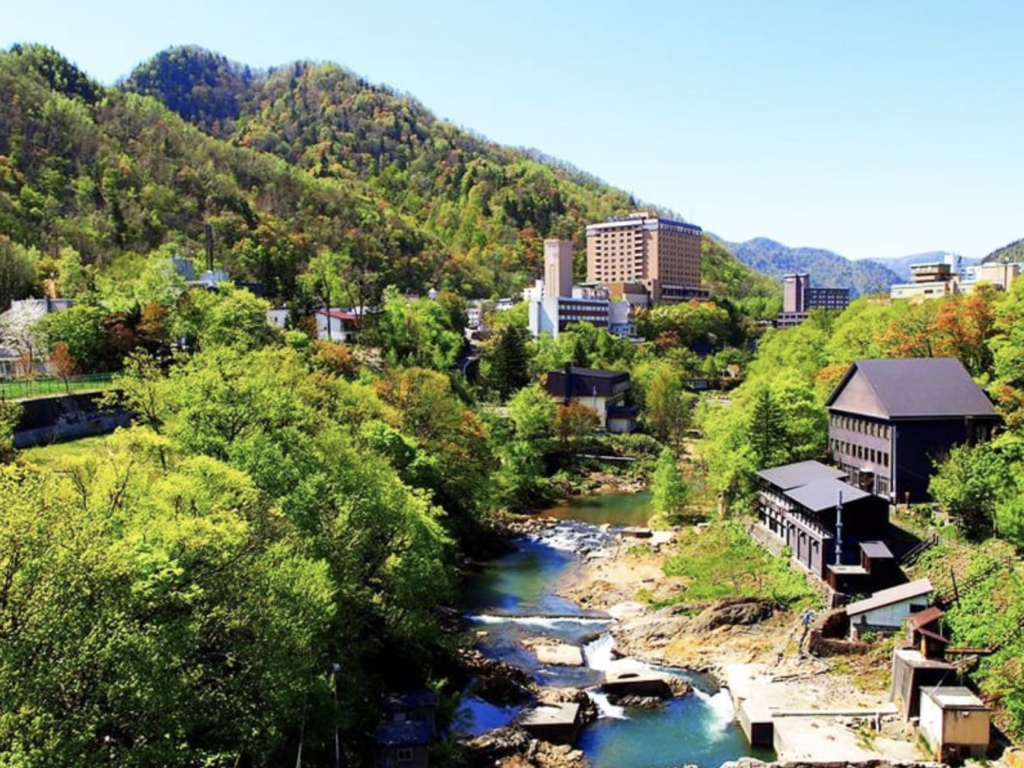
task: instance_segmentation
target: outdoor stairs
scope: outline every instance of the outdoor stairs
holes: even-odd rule
[[[1014,567],[1014,560],[1008,557],[994,561],[985,568],[961,581],[956,580],[955,575],[951,573],[951,583],[949,587],[940,592],[936,591],[933,601],[934,605],[944,610],[958,601],[960,596],[987,580],[994,574],[1003,569],[1012,571]]]
[[[900,567],[909,567],[915,564],[923,553],[937,545],[940,541],[939,535],[933,532],[930,536],[920,542],[905,553],[899,560]]]

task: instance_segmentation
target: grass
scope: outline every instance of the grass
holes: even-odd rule
[[[685,584],[682,592],[671,602],[701,602],[737,595],[769,598],[781,607],[791,608],[814,604],[819,598],[810,587],[804,574],[792,568],[787,558],[776,558],[753,542],[742,526],[734,522],[717,522],[698,530],[694,528],[684,529],[677,538],[678,553],[665,562],[664,570],[667,575],[682,578]]]
[[[64,460],[71,458],[83,457],[93,454],[103,446],[106,436],[91,436],[76,440],[25,449],[19,453],[19,457],[27,463],[44,468],[52,467],[59,464]]]

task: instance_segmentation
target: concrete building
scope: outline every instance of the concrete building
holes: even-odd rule
[[[849,305],[849,288],[835,288],[811,287],[809,273],[793,273],[783,276],[783,309],[776,319],[776,326],[781,328],[795,326],[807,319],[810,310],[815,309],[841,311]]]
[[[528,297],[528,327],[534,338],[542,333],[549,333],[555,338],[573,322],[588,322],[600,329],[609,329],[611,301],[606,290],[598,287],[586,287],[578,286],[572,289],[572,296],[547,296],[543,281],[539,281]]]
[[[921,689],[920,710],[920,732],[929,746],[935,759],[948,764],[959,764],[969,757],[985,757],[990,741],[990,710],[978,697],[964,686],[941,686]]]
[[[603,284],[620,283],[642,283],[653,303],[682,301],[694,298],[693,291],[707,295],[700,287],[700,258],[701,228],[695,225],[664,219],[646,212],[636,212],[624,218],[588,225],[586,229],[587,245],[587,282]]]
[[[955,254],[950,254],[946,262],[931,262],[911,265],[911,282],[906,284],[894,284],[890,290],[890,298],[895,299],[925,300],[959,293],[959,270],[960,258]]]
[[[544,239],[544,282],[545,296],[552,297],[558,297],[571,295],[573,284],[573,247],[571,242],[552,238]]]
[[[969,266],[965,268],[960,287],[961,292],[970,293],[979,285],[986,283],[998,289],[1010,291],[1014,280],[1020,275],[1023,264],[1019,263],[989,263]]]

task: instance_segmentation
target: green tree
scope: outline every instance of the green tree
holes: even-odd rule
[[[785,462],[789,452],[789,435],[787,431],[783,412],[775,396],[769,387],[763,386],[755,394],[749,422],[749,433],[754,458],[757,469],[765,469]]]
[[[960,532],[969,539],[980,540],[996,531],[997,509],[1001,494],[1014,486],[1010,472],[1003,458],[987,442],[972,446],[962,445],[952,447],[944,461],[936,464],[936,471],[929,482],[929,492],[942,509],[947,512],[956,524]]]
[[[484,357],[489,365],[487,378],[489,387],[497,393],[500,401],[504,402],[529,383],[528,356],[527,350],[528,332],[524,329],[512,326],[501,330],[491,351]]]
[[[673,450],[665,447],[660,454],[656,464],[652,484],[652,499],[654,508],[668,519],[672,523],[677,523],[685,517],[686,506],[689,498],[689,490],[680,473],[677,456]]]
[[[532,444],[537,444],[552,437],[556,410],[556,404],[554,400],[541,385],[536,384],[521,389],[508,401],[508,415],[515,426],[515,438]]]

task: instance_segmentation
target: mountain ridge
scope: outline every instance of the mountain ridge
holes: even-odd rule
[[[891,285],[901,281],[896,273],[884,265],[872,260],[851,260],[826,249],[809,247],[791,247],[766,237],[760,237],[741,242],[725,242],[726,246],[748,267],[778,279],[791,272],[808,272],[813,287],[847,287],[851,289],[851,296],[867,294],[887,293]]]

